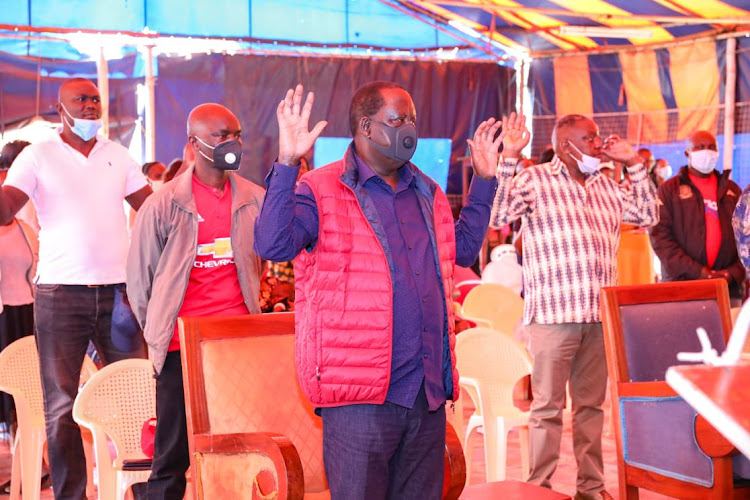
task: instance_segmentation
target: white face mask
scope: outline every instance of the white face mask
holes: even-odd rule
[[[590,174],[595,172],[599,169],[601,161],[599,158],[593,157],[583,153],[580,149],[575,146],[572,142],[568,141],[571,147],[573,148],[581,155],[582,159],[579,160],[572,155],[571,156],[576,162],[580,171],[585,174]]]
[[[718,152],[710,149],[703,149],[705,150],[691,151],[689,153],[688,165],[703,174],[710,174],[714,169],[718,160]]]
[[[98,131],[102,126],[102,119],[96,119],[94,120],[77,118],[73,117],[67,110],[61,102],[60,104],[62,108],[73,121],[72,125],[67,118],[63,117],[73,133],[77,135],[85,141],[88,141],[95,137]]]
[[[671,177],[673,172],[672,173],[672,168],[670,165],[667,165],[663,166],[657,167],[655,171],[657,176],[665,180]]]
[[[153,191],[157,191],[164,183],[164,180],[149,180],[149,182]]]

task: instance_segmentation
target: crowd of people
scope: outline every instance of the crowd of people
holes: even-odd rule
[[[353,139],[342,160],[308,171],[305,158],[327,123],[309,124],[315,94],[290,88],[278,105],[279,153],[262,188],[236,174],[242,155],[242,125],[232,111],[216,103],[201,104],[189,112],[185,156],[179,162],[137,164],[123,147],[97,134],[102,121],[98,88],[78,77],[61,85],[57,107],[63,128],[52,140],[29,145],[12,143],[1,152],[4,180],[0,194],[0,340],[2,347],[33,330],[39,351],[50,471],[56,499],[85,499],[86,471],[80,432],[71,415],[82,363],[91,342],[103,364],[148,354],[155,371],[157,419],[151,477],[136,496],[151,499],[181,499],[185,492],[189,457],[177,318],[181,316],[220,316],[291,310],[296,311],[297,371],[301,387],[322,418],[325,468],[332,499],[441,498],[447,401],[459,398],[452,299],[454,267],[474,264],[489,229],[513,224],[523,238],[524,326],[533,359],[529,482],[549,488],[559,457],[566,383],[572,400],[574,450],[578,467],[576,499],[611,498],[604,485],[601,437],[607,374],[599,302],[600,288],[617,284],[616,258],[622,223],[648,227],[653,247],[662,264],[663,280],[725,279],[736,302],[744,297],[745,265],[750,265],[750,194],[715,169],[718,152],[714,135],[697,130],[686,141],[687,165],[671,178],[670,167],[615,135],[602,138],[594,121],[581,115],[566,115],[556,123],[544,162],[521,158],[530,136],[522,114],[483,121],[468,141],[474,174],[457,221],[441,188],[410,161],[418,141],[417,111],[408,90],[392,82],[371,82],[353,93],[348,118]],[[133,326],[111,321],[124,308],[132,312]],[[13,422],[8,400],[0,400],[3,420]],[[122,208],[125,201],[135,214],[131,232]]]

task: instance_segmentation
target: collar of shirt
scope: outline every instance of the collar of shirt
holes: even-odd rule
[[[229,179],[227,179],[225,184],[221,190],[214,187],[206,184],[199,180],[197,176],[194,173],[192,176],[193,189],[201,189],[218,199],[222,199],[224,195],[230,191]]]
[[[355,152],[354,157],[357,166],[358,184],[363,187],[368,181],[374,177],[380,178],[377,173],[362,160]],[[415,176],[410,162],[408,162],[398,169],[399,175],[399,183],[396,192],[399,192],[411,186],[415,181]]]
[[[53,141],[57,142],[67,148],[77,153],[82,156],[80,152],[74,148],[69,144],[62,139],[61,134],[63,131],[63,127],[58,127],[53,135]],[[88,156],[91,157],[93,153],[94,153],[106,145],[110,140],[103,135],[97,134],[96,139],[94,146]]]

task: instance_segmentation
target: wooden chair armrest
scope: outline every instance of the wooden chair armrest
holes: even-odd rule
[[[442,498],[445,500],[457,500],[463,490],[466,480],[466,464],[461,442],[454,428],[450,423],[446,423],[445,469],[444,474],[443,494]]]
[[[290,440],[283,435],[272,433],[244,433],[240,434],[208,435],[194,435],[194,451],[196,468],[195,475],[196,486],[199,491],[203,490],[204,482],[208,479],[203,477],[201,467],[206,455],[214,454],[233,455],[259,454],[267,457],[272,463],[277,475],[278,484],[274,484],[274,479],[271,475],[263,474],[258,474],[255,480],[260,493],[265,494],[278,490],[278,500],[301,500],[304,496],[304,479],[302,465],[298,452]],[[211,485],[206,484],[207,492],[211,490]]]
[[[694,430],[696,442],[701,451],[710,457],[715,458],[727,456],[737,453],[737,449],[722,435],[701,415],[697,415],[694,424]]]

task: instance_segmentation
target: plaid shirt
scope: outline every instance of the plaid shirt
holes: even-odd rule
[[[599,292],[601,287],[617,285],[616,260],[620,236],[620,226],[622,221],[642,226],[651,226],[659,222],[656,191],[642,163],[628,168],[632,185],[628,188],[622,187],[605,175],[597,172],[588,176],[583,187],[572,178],[563,162],[556,155],[550,163],[526,168],[514,177],[515,160],[503,160],[498,167],[498,188],[492,210],[491,225],[497,227],[523,216],[523,261],[525,296],[524,323],[554,324],[600,322]]]

